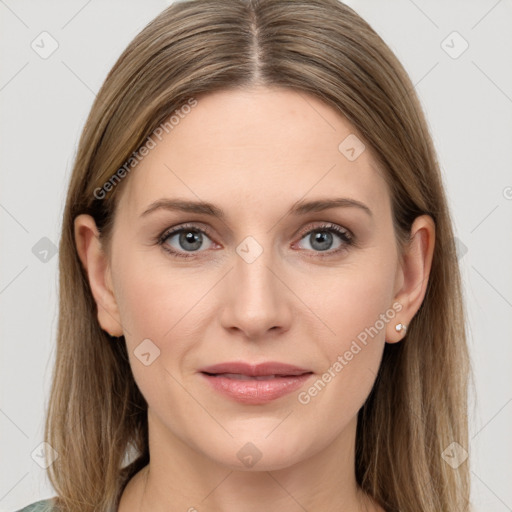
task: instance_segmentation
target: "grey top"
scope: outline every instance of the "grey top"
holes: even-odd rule
[[[45,499],[47,500],[42,500],[31,504],[15,512],[51,512],[55,510],[54,505],[53,499]]]

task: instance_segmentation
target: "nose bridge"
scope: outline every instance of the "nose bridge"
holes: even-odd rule
[[[226,328],[237,328],[245,332],[248,337],[255,337],[263,335],[266,331],[274,327],[288,328],[288,323],[291,316],[285,287],[275,275],[276,270],[279,266],[276,261],[276,255],[271,245],[271,236],[258,236],[259,240],[255,236],[249,235],[242,240],[235,249],[234,262],[234,268],[230,275],[229,297],[225,301],[223,316],[223,323]]]
[[[236,253],[234,273],[234,279],[236,279],[237,296],[239,300],[243,299],[246,306],[257,308],[261,310],[268,309],[276,300],[275,293],[276,295],[275,277],[268,267],[272,268],[275,259],[271,245],[270,237],[266,237],[264,241],[260,235],[258,241],[255,236],[249,235],[240,242],[235,251]]]
[[[265,248],[252,236],[247,236],[236,248],[235,268],[234,277],[242,288],[240,292],[249,292],[247,298],[258,301],[265,299],[273,299],[275,288],[273,281],[275,279],[268,267],[272,268],[274,258],[272,247],[267,243]],[[268,297],[261,296],[268,293]]]

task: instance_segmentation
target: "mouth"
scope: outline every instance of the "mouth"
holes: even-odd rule
[[[271,361],[259,363],[253,363],[241,361],[234,361],[232,362],[226,362],[213,365],[200,369],[200,372],[207,373],[211,375],[239,375],[251,377],[267,377],[295,376],[307,373],[312,373],[312,370],[286,363]]]
[[[313,375],[313,371],[287,364],[271,362],[255,365],[239,362],[223,363],[202,369],[199,373],[203,376],[213,389],[229,398],[244,404],[260,405],[277,399],[292,392],[300,387]]]
[[[245,380],[264,381],[274,379],[282,378],[295,377],[312,373],[313,372],[306,372],[298,374],[286,374],[278,375],[274,374],[266,375],[252,376],[243,374],[231,373],[221,373],[213,374],[215,373],[201,372],[207,375],[213,377],[221,377],[238,380]]]

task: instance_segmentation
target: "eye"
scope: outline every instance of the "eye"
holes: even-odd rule
[[[306,241],[309,246],[304,248],[316,252],[327,252],[327,255],[331,255],[347,249],[348,246],[354,245],[354,236],[346,229],[333,224],[327,224],[308,230],[301,239]]]
[[[164,250],[178,257],[190,257],[195,255],[192,253],[202,252],[201,247],[205,248],[205,241],[210,241],[206,245],[206,249],[210,248],[213,244],[205,229],[201,229],[193,225],[183,225],[166,231],[159,237],[158,242]]]

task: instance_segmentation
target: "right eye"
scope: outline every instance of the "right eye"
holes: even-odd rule
[[[194,225],[182,225],[165,231],[159,238],[158,242],[165,251],[176,257],[194,257],[193,253],[204,252],[200,250],[206,240],[210,240],[210,244],[207,248],[214,244],[209,237],[205,229],[201,229]],[[174,243],[170,242],[174,239]]]

